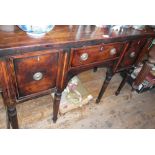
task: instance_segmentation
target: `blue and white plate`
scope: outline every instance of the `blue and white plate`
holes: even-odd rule
[[[43,37],[43,36],[54,28],[54,25],[18,25],[18,27],[27,33],[30,37],[37,38]]]

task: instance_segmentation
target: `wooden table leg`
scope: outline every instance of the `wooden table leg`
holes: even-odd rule
[[[59,110],[60,101],[61,99],[61,94],[63,93],[58,93],[56,92],[54,97],[53,110],[53,122],[56,123]]]
[[[6,125],[7,129],[10,129],[10,123],[9,119],[8,114],[7,106],[5,106],[6,114]]]
[[[125,75],[118,88],[115,93],[116,96],[119,95],[121,90],[124,86],[128,79],[128,75],[126,70]]]
[[[106,89],[107,88],[110,81],[111,80],[113,75],[112,70],[111,68],[108,68],[106,73],[106,77],[101,89],[99,94],[96,100],[96,103],[99,103]]]
[[[126,70],[125,73],[125,75],[118,88],[116,92],[115,93],[116,96],[120,94],[121,89],[123,88],[125,84],[128,80],[128,79],[133,71],[133,69],[129,69],[131,70]]]
[[[19,128],[18,123],[17,114],[16,107],[14,106],[10,106],[12,107],[7,107],[8,118],[11,125],[13,129],[18,129]]]

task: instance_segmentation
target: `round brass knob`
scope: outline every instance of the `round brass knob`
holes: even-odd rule
[[[112,48],[110,51],[110,55],[115,55],[116,53],[116,48]]]
[[[135,56],[135,52],[131,52],[130,55],[131,58],[134,58]]]
[[[88,58],[88,53],[83,53],[80,57],[80,58],[82,61],[86,61]]]
[[[40,72],[38,72],[33,75],[33,79],[37,81],[41,80],[43,78],[43,74]]]

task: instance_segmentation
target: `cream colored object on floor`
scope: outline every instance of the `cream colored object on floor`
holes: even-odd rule
[[[81,107],[84,105],[89,103],[89,101],[93,99],[93,96],[90,94],[89,93],[86,89],[82,84],[78,78],[77,76],[74,76],[70,81],[67,86],[65,90],[63,91],[60,103],[60,114],[63,114],[74,109]],[[52,94],[53,99],[54,98],[54,94]]]

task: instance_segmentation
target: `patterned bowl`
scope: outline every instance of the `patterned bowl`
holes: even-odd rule
[[[30,37],[37,38],[43,37],[43,36],[54,28],[54,25],[18,25],[18,27],[27,33]]]

